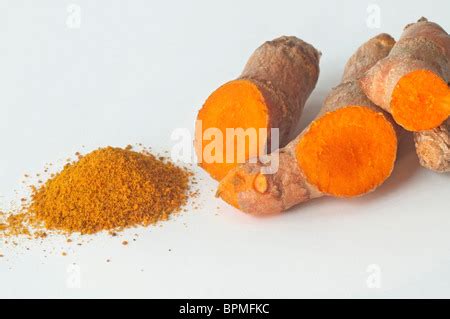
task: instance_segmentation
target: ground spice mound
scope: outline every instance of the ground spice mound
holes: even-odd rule
[[[91,234],[106,230],[111,231],[136,226],[146,226],[168,218],[170,214],[179,211],[182,206],[186,204],[188,199],[190,172],[151,154],[144,154],[133,151],[129,148],[124,149],[109,147],[105,147],[94,151],[84,156],[80,156],[78,161],[66,165],[62,171],[54,176],[41,186],[33,190],[30,203],[26,209],[31,224],[38,224],[49,230],[61,231],[65,233],[72,233]]]

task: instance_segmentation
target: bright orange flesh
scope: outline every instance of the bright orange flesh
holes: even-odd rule
[[[396,122],[409,131],[418,131],[434,129],[443,123],[450,115],[450,90],[447,83],[438,76],[432,72],[427,70],[419,70],[410,73],[402,77],[397,84],[393,92],[391,103],[392,114]]]
[[[374,189],[385,181],[391,174],[396,157],[397,145],[397,137],[391,123],[388,122],[382,113],[378,113],[366,107],[356,106],[349,106],[325,115],[312,123],[309,129],[301,139],[296,149],[296,156],[300,168],[304,173],[308,182],[316,187],[325,194],[340,197],[351,197],[364,194]]]
[[[202,121],[202,147],[200,148],[196,143],[196,150],[198,158],[203,160],[200,165],[216,180],[221,180],[229,171],[237,165],[239,159],[243,158],[245,160],[258,155],[259,144],[264,145],[265,141],[259,142],[259,129],[263,129],[267,130],[269,121],[268,108],[261,92],[257,86],[248,80],[236,80],[227,83],[211,94],[200,111],[197,119]],[[251,128],[256,128],[256,140],[249,137],[250,135],[245,136],[245,142],[242,156],[238,158],[238,139],[236,136],[231,141],[229,145],[234,145],[234,153],[231,147],[227,147],[226,135],[226,128],[241,128],[244,130]],[[222,134],[223,142],[223,150],[218,147],[211,148],[211,144],[209,150],[214,149],[214,151],[205,152],[205,148],[218,137],[213,137],[208,140],[203,134],[209,128],[218,128]],[[207,158],[209,154],[213,154],[215,158],[213,162]],[[232,152],[227,163],[227,151]]]

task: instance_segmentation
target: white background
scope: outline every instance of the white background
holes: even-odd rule
[[[308,102],[300,129],[316,115],[327,92],[339,82],[345,61],[361,43],[379,32],[389,32],[398,39],[404,25],[424,16],[436,21],[449,31],[450,1],[298,1],[122,1],[0,0],[0,206],[5,207],[20,196],[22,174],[42,171],[45,163],[64,159],[80,150],[85,152],[106,145],[120,146],[140,142],[161,151],[170,150],[174,143],[169,137],[176,127],[193,129],[196,113],[208,95],[221,84],[238,76],[251,52],[263,42],[284,34],[297,36],[313,44],[322,51],[321,75],[317,88]],[[41,243],[19,241],[17,248],[0,240],[0,284],[0,297],[349,297],[450,297],[450,176],[436,174],[421,168],[410,144],[407,140],[402,146],[397,167],[389,181],[375,192],[362,198],[347,200],[325,198],[312,201],[277,217],[258,219],[242,214],[213,197],[216,183],[198,169],[198,175],[202,180],[198,210],[191,210],[159,226],[127,231],[121,237],[95,236],[81,246],[66,243],[64,238],[52,238]],[[68,7],[73,2],[81,7],[81,23],[78,29],[69,18]],[[373,4],[379,5],[381,21],[378,29],[367,23]],[[380,274],[380,287],[371,288],[366,282]],[[123,240],[131,242],[127,247],[120,244]]]

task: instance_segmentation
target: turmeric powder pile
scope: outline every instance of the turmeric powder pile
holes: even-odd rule
[[[192,174],[186,169],[177,166],[170,162],[149,153],[133,152],[129,146],[125,149],[119,148],[107,147],[98,149],[84,156],[80,155],[78,160],[65,165],[62,171],[52,177],[44,184],[33,189],[29,203],[25,204],[19,216],[35,229],[39,228],[67,234],[75,233],[92,234],[102,231],[115,231],[134,226],[147,226],[162,220],[166,220],[170,214],[179,211],[187,202],[189,195],[189,182]]]

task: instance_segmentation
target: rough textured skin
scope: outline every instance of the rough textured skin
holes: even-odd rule
[[[373,41],[369,41],[364,45],[359,48],[350,58],[345,66],[343,75],[342,82],[343,83],[359,78],[380,60],[384,58],[388,55],[395,44],[395,40],[391,36],[387,34],[380,34]]]
[[[247,213],[255,215],[264,215],[278,213],[287,209],[297,204],[322,195],[315,187],[307,183],[305,178],[299,170],[293,148],[294,144],[289,144],[287,147],[269,155],[272,159],[278,156],[279,164],[279,168],[276,174],[264,175],[267,179],[268,189],[266,193],[262,194],[256,191],[252,188],[238,193],[237,196],[238,208]],[[220,183],[217,195],[228,201],[226,196],[222,192],[224,185],[228,184],[235,183],[235,179],[239,178],[235,173],[238,171],[247,176],[252,176],[260,173],[262,168],[266,165],[260,163],[246,163],[239,166],[229,173]]]
[[[255,51],[249,59],[239,79],[251,80],[262,92],[268,106],[269,112],[269,127],[274,128],[279,128],[280,143],[280,147],[285,146],[289,141],[289,136],[293,128],[295,128],[303,110],[306,101],[312,92],[318,80],[319,72],[319,62],[321,53],[311,45],[293,36],[283,36],[274,40],[266,42],[258,48]]]
[[[447,32],[437,24],[422,18],[416,23],[407,25],[401,37],[387,58],[381,60],[372,68],[366,74],[361,80],[361,85],[364,91],[371,100],[385,110],[391,113],[390,104],[393,90],[401,77],[413,71],[421,69],[429,70],[438,75],[448,83],[450,82],[450,38]],[[421,164],[425,167],[440,172],[448,172],[448,162],[449,154],[448,141],[449,139],[448,121],[432,131],[414,132],[417,152]]]
[[[393,91],[398,82],[403,76],[416,70],[429,70],[442,77],[448,83],[450,79],[450,38],[445,30],[435,23],[422,18],[416,23],[407,25],[401,37],[392,49],[388,57],[381,60],[370,69],[361,80],[361,86],[368,97],[377,105],[381,107],[386,111],[391,112],[390,104]]]
[[[450,172],[450,118],[443,125],[433,130],[423,132],[415,133],[414,134],[416,149],[421,165],[434,171],[443,173],[446,172]]]
[[[365,106],[380,112],[379,108],[367,98],[366,94],[362,90],[359,84],[358,79],[379,61],[387,56],[395,44],[395,40],[388,34],[382,33],[373,38],[360,47],[350,58],[345,66],[341,84],[333,89],[331,93],[327,97],[321,110],[319,116],[331,111],[350,105],[356,105]]]
[[[273,160],[277,155],[279,160],[278,170],[273,174],[265,174],[268,184],[268,191],[263,194],[251,189],[237,193],[237,208],[245,212],[256,215],[263,215],[279,213],[288,209],[293,206],[311,199],[324,196],[315,186],[308,183],[298,164],[295,152],[297,144],[308,129],[307,127],[304,132],[299,135],[285,147],[268,156]],[[334,88],[325,101],[322,109],[318,116],[319,119],[325,113],[339,109],[349,105],[357,105],[366,106],[380,111],[365,95],[359,86],[358,79],[365,71],[371,67],[381,58],[387,56],[395,41],[388,34],[380,34],[362,45],[350,59],[345,69],[345,73],[343,77],[347,81]],[[251,176],[257,174],[267,165],[259,162],[254,164],[247,163],[240,165],[229,173],[220,183],[217,195],[230,203],[228,194],[224,194],[235,181],[242,174]]]

